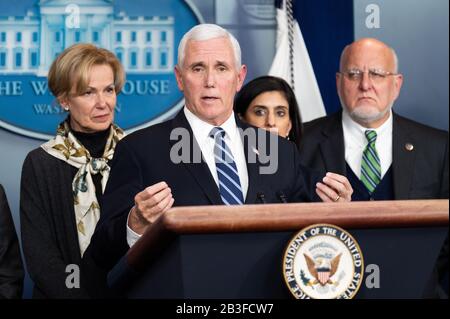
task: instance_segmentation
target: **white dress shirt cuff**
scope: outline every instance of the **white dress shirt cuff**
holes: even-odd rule
[[[131,209],[130,211],[127,218],[127,226],[126,224],[127,230],[127,242],[130,248],[139,240],[142,235],[140,235],[133,231],[128,225],[128,220],[130,216],[131,212]]]

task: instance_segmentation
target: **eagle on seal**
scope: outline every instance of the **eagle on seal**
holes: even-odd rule
[[[323,287],[327,284],[334,284],[334,282],[330,279],[337,271],[342,253],[340,253],[330,261],[325,258],[318,258],[315,260],[307,255],[303,254],[305,258],[309,272],[316,280],[312,284],[314,285],[320,283]]]

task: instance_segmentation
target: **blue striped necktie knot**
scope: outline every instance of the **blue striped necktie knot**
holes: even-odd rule
[[[361,180],[367,189],[370,194],[372,194],[381,180],[381,169],[380,160],[376,148],[375,144],[377,137],[376,131],[372,130],[368,130],[364,132],[368,142],[368,143],[363,153],[361,167]]]
[[[209,136],[213,138],[215,142],[214,151],[214,155],[218,178],[220,195],[224,204],[229,205],[244,204],[243,194],[236,164],[234,158],[230,149],[227,145],[225,139],[226,132],[220,127],[214,127],[211,131]]]

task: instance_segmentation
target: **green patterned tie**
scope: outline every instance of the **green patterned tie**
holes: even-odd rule
[[[376,131],[371,130],[367,130],[365,133],[368,143],[363,153],[361,168],[361,180],[371,195],[379,183],[381,179],[381,170],[380,161],[375,145],[377,135]]]

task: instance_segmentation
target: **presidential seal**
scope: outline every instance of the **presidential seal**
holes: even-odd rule
[[[362,282],[364,267],[363,256],[360,247],[353,237],[346,231],[336,226],[327,224],[316,224],[300,230],[289,243],[284,254],[283,263],[283,273],[287,286],[296,299],[349,299],[355,296]]]

